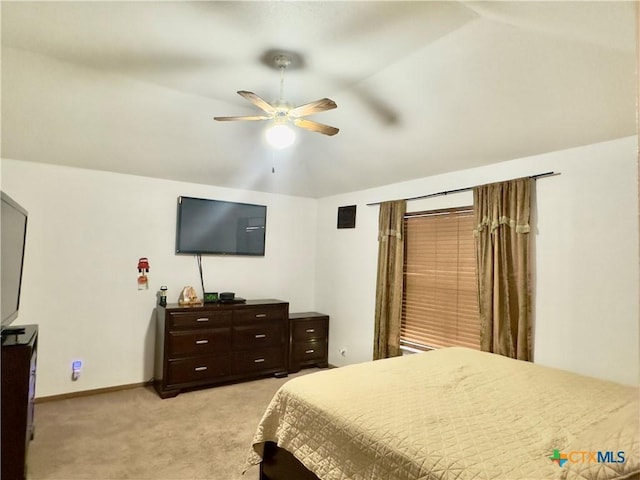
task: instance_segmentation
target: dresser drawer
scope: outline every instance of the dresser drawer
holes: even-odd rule
[[[291,323],[291,327],[292,331],[291,334],[294,341],[303,341],[315,339],[325,339],[327,336],[328,319],[327,317],[321,318],[305,320],[297,320]]]
[[[229,326],[231,325],[232,311],[221,311],[217,312],[207,311],[203,311],[199,312],[173,312],[168,315],[168,326],[169,330],[177,329],[206,328]]]
[[[250,300],[245,303],[207,304],[196,306],[184,306],[177,304],[161,305],[156,308],[156,325],[154,367],[154,386],[161,398],[174,397],[184,390],[248,380],[272,374],[279,377],[288,375],[290,334],[288,303],[274,299]]]
[[[280,346],[276,348],[268,348],[242,351],[234,353],[234,364],[237,373],[244,373],[261,371],[265,370],[282,369],[286,369],[286,365],[284,351]]]
[[[167,385],[187,384],[195,382],[206,381],[231,374],[231,359],[229,355],[227,356],[206,356],[173,360],[168,362],[167,377]]]
[[[264,321],[257,322],[254,320],[251,324],[237,325],[233,326],[233,342],[232,340],[233,349],[252,349],[283,345],[285,341],[284,326],[282,322]]]
[[[230,352],[231,334],[231,327],[224,327],[213,329],[189,330],[185,331],[179,330],[169,332],[167,339],[167,353],[169,358],[173,358],[183,356],[190,356],[218,354],[224,354]]]
[[[321,360],[325,359],[327,355],[327,344],[325,340],[312,340],[314,341],[297,342],[292,345],[292,350],[291,354],[292,358],[295,362],[301,362]]]
[[[240,325],[248,323],[255,323],[256,321],[271,320],[285,320],[287,310],[279,306],[265,306],[261,307],[254,307],[241,309],[234,312],[233,320],[235,325]]]

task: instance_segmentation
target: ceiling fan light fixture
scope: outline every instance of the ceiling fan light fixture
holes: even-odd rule
[[[275,148],[280,149],[286,148],[292,145],[295,140],[295,132],[288,125],[281,123],[276,123],[265,130],[265,137],[268,143]]]

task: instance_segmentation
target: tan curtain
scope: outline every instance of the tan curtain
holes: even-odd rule
[[[380,204],[378,240],[379,244],[376,296],[374,340],[374,360],[400,355],[400,331],[402,308],[404,255],[403,230],[403,220],[406,209],[406,200],[392,201]]]
[[[476,243],[476,256],[478,279],[478,302],[479,306],[482,350],[491,352],[523,360],[532,360],[529,255],[529,243],[530,193],[532,180],[527,177],[510,181],[485,185],[474,188],[474,210],[477,226],[474,232]]]

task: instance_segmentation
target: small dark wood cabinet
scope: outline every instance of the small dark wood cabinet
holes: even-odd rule
[[[328,367],[328,345],[329,317],[323,314],[314,312],[305,312],[303,313],[293,313],[289,315],[290,326],[289,369],[290,373],[298,372],[302,368],[316,366],[322,368]]]
[[[34,408],[38,330],[38,325],[26,325],[19,327],[10,327],[24,329],[21,333],[7,335],[2,337],[0,370],[1,382],[1,404],[0,409],[1,435],[0,439],[1,451],[1,478],[9,480],[22,480],[26,478],[26,462],[29,443],[34,435]]]
[[[289,339],[288,303],[278,300],[250,300],[245,303],[218,303],[195,306],[182,306],[175,304],[157,308],[156,350],[154,380],[155,389],[162,398],[174,397],[184,390],[252,379],[269,375],[284,376],[288,375]]]

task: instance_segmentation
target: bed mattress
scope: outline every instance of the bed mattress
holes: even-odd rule
[[[451,348],[354,365],[315,373],[290,380],[277,392],[258,426],[248,464],[260,463],[265,441],[272,441],[293,454],[308,469],[324,480],[409,480],[552,479],[572,478],[600,480],[630,478],[638,473],[638,389],[487,353],[461,348]]]

